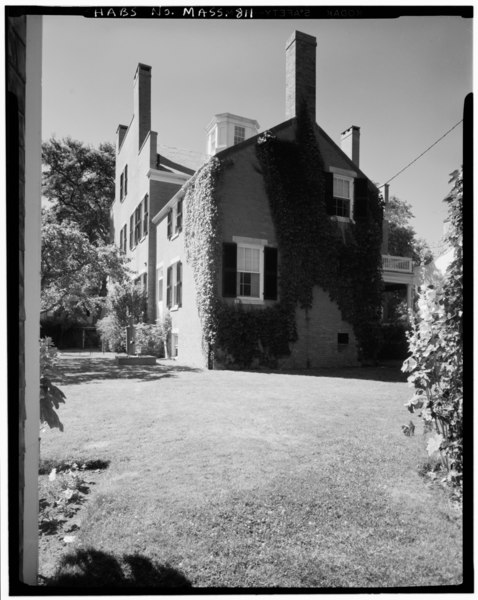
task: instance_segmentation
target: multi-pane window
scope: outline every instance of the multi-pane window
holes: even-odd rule
[[[237,253],[237,292],[238,296],[260,298],[261,249],[244,246],[238,246]]]
[[[147,235],[148,234],[149,222],[149,198],[148,194],[146,194],[143,200],[143,235]]]
[[[126,165],[123,171],[120,176],[120,201],[121,201],[125,198],[127,194],[128,182],[128,166]]]
[[[167,276],[166,303],[168,308],[179,307],[182,305],[182,263],[179,261],[167,268]]]
[[[333,200],[331,213],[337,216],[349,218],[351,217],[351,206],[353,195],[353,182],[352,178],[334,174],[333,179]]]
[[[134,243],[134,213],[130,218],[130,226],[129,243],[130,249],[133,249],[135,244]]]
[[[265,300],[277,300],[278,294],[278,253],[277,248],[251,243],[224,242],[222,260],[222,297],[249,299],[250,302],[255,303]]]
[[[209,137],[209,154],[214,154],[215,150],[216,142],[216,133],[214,129],[210,134]]]
[[[120,250],[125,253],[127,248],[127,225],[125,224],[123,228],[120,231],[120,240],[119,247],[120,245]]]
[[[178,201],[176,209],[176,225],[175,232],[177,233],[181,232],[182,228],[183,216],[182,209],[183,205],[183,201],[182,199]]]
[[[142,203],[135,209],[134,216],[134,240],[136,246],[141,239],[142,235]]]
[[[245,128],[240,126],[234,126],[234,144],[237,144],[245,140]]]
[[[158,283],[157,294],[157,298],[159,309],[158,314],[162,314],[163,292],[163,267],[159,267],[157,270],[157,277]]]

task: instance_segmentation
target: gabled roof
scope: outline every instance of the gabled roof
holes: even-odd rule
[[[199,169],[208,159],[208,155],[180,148],[158,145],[158,149],[156,167],[159,170],[174,173],[181,173],[191,175]]]
[[[316,137],[320,152],[324,162],[324,168],[328,169],[332,167],[356,171],[359,177],[368,179],[371,184],[375,187],[373,183],[328,135],[320,126],[316,124]],[[219,159],[224,158],[234,153],[239,151],[249,145],[256,143],[261,133],[240,143],[230,147],[216,154]],[[267,130],[274,134],[278,133],[288,127],[296,125],[297,119],[294,117]]]

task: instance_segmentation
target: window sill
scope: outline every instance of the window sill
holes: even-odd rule
[[[349,217],[347,217],[335,215],[331,215],[330,217],[331,219],[339,222],[351,223],[354,221]]]
[[[176,232],[172,235],[172,236],[168,238],[170,242],[171,241],[172,241],[179,237],[179,236],[181,232],[182,231],[178,231]]]
[[[179,310],[180,306],[179,305],[175,305],[169,308],[170,313],[171,312],[175,312]]]
[[[246,297],[242,297],[238,296],[235,300],[235,303],[239,304],[249,304],[262,305],[264,304],[264,300],[259,298]]]

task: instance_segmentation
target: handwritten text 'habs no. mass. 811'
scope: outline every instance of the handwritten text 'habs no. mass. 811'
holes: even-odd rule
[[[163,7],[142,7],[139,9],[132,7],[122,7],[98,8],[93,9],[94,17],[126,17],[133,18],[139,16],[144,17],[148,16],[145,12],[146,9],[151,17],[178,17],[201,18],[234,18],[238,19],[245,18],[253,18],[253,8],[225,7],[218,8],[212,7],[201,8],[197,7],[173,7],[169,8]]]

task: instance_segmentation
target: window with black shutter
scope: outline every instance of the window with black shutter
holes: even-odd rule
[[[149,224],[149,198],[148,194],[146,194],[143,201],[143,235],[147,235],[148,234]]]
[[[172,284],[173,272],[173,268],[172,266],[167,268],[167,276],[166,297],[166,304],[168,308],[171,308],[172,304]]]
[[[236,287],[237,283],[236,279],[237,275],[237,244],[233,243],[223,243],[223,252],[222,285],[222,293],[223,297],[237,297]]]
[[[264,247],[264,300],[277,300],[278,263],[278,253],[277,248],[268,247]]]
[[[168,239],[171,239],[172,235],[172,221],[173,217],[172,210],[169,210],[167,217],[167,235]]]
[[[175,290],[174,297],[174,304],[179,307],[182,306],[182,264],[180,261],[176,263],[176,279],[174,289]]]
[[[135,244],[137,245],[141,239],[141,203],[136,209],[134,214],[135,216],[135,231],[134,236]]]
[[[124,171],[124,195],[126,198],[127,193],[128,181],[128,167],[126,164]]]
[[[120,231],[120,237],[119,244],[120,250],[123,250],[123,241],[124,229],[123,227]]]
[[[181,232],[182,228],[182,219],[183,217],[182,212],[183,200],[179,200],[177,204],[176,213],[176,227],[175,232],[177,233]]]
[[[130,249],[133,249],[134,245],[134,213],[130,218],[130,232],[129,241]]]
[[[120,199],[122,202],[124,195],[123,196],[124,187],[124,173],[121,173],[120,178]]]

